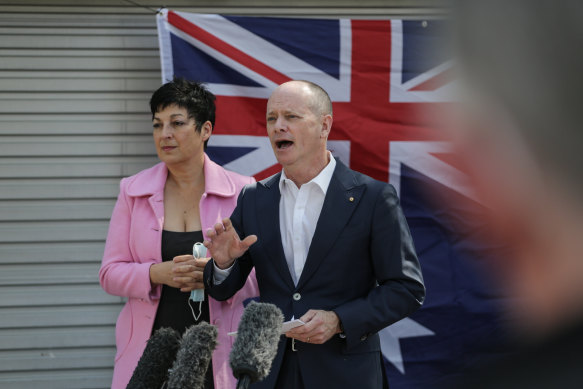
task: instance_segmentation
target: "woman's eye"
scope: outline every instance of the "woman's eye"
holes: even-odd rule
[[[154,129],[157,129],[161,127],[161,125],[157,123],[154,123],[153,126]]]
[[[184,122],[180,121],[176,121],[175,123],[174,121],[174,126],[181,126],[185,124]]]

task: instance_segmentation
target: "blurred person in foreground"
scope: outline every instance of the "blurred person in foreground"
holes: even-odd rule
[[[477,189],[478,196],[490,207],[487,217],[493,239],[509,247],[511,251],[505,261],[496,264],[494,271],[510,296],[507,308],[513,319],[516,336],[521,345],[516,354],[471,377],[461,387],[488,388],[583,388],[583,237],[583,110],[582,106],[583,82],[583,4],[579,1],[551,0],[479,1],[457,1],[455,8],[455,34],[462,80],[462,108],[456,115],[459,121],[453,136]]]
[[[107,293],[128,298],[116,323],[116,343],[117,349],[112,388],[117,389],[125,388],[152,333],[162,327],[171,327],[182,333],[190,326],[204,320],[216,325],[219,330],[218,344],[206,375],[205,388],[233,388],[236,384],[227,360],[232,342],[227,332],[236,331],[245,300],[258,296],[258,290],[254,275],[250,275],[244,286],[232,299],[220,302],[205,295],[203,302],[189,300],[191,290],[203,288],[202,273],[208,258],[194,259],[193,245],[204,240],[204,231],[231,213],[235,206],[238,194],[244,185],[254,182],[253,178],[242,176],[224,169],[209,159],[204,151],[212,132],[215,120],[215,96],[199,83],[177,78],[159,88],[152,96],[150,102],[153,124],[153,137],[160,163],[121,181],[119,194],[110,223],[102,265],[99,273],[101,285]]]
[[[410,314],[420,307],[426,295],[421,271],[407,223],[401,209],[395,189],[390,185],[373,179],[350,169],[333,157],[326,147],[327,139],[332,127],[332,104],[327,93],[318,85],[305,81],[290,81],[277,87],[268,100],[266,116],[267,130],[275,156],[283,168],[281,172],[256,184],[244,187],[230,220],[226,219],[207,234],[209,239],[205,242],[214,259],[206,265],[204,279],[210,295],[222,300],[229,298],[242,286],[250,271],[255,268],[261,293],[261,301],[273,303],[281,309],[287,319],[301,319],[305,324],[286,333],[288,338],[282,337],[269,376],[253,387],[285,389],[318,388],[383,388],[383,368],[378,331]]]

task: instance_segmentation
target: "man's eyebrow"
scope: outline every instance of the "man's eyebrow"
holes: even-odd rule
[[[299,112],[295,110],[287,109],[288,110],[283,110],[283,112],[281,113],[286,114],[291,114],[289,113],[295,114],[299,114]]]

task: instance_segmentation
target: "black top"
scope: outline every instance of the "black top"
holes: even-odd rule
[[[210,322],[208,296],[205,290],[205,299],[201,305],[201,312],[199,318],[199,302],[190,301],[190,307],[189,302],[190,292],[181,292],[180,290],[163,284],[161,296],[154,323],[152,332],[163,327],[169,327],[174,329],[183,334],[187,328],[202,321]],[[178,232],[163,230],[162,235],[161,253],[163,261],[171,261],[175,256],[192,254],[194,243],[203,241],[202,231],[182,232]],[[212,373],[212,364],[209,364],[206,376],[205,385],[205,389],[214,389],[214,385]],[[198,321],[194,319],[193,312],[197,315]]]

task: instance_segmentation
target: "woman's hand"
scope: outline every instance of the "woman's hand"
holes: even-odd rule
[[[163,284],[171,287],[178,288],[183,292],[188,292],[197,289],[204,289],[203,278],[203,273],[204,267],[210,258],[195,259],[191,254],[174,257],[173,261],[168,261],[155,264],[150,267],[150,279],[153,284]]]
[[[197,289],[204,289],[203,276],[204,268],[206,264],[211,258],[202,258],[196,259],[191,255],[181,255],[183,256],[178,256],[173,259],[174,266],[172,271],[173,275],[173,281],[180,283],[180,290],[183,292],[188,292]]]

